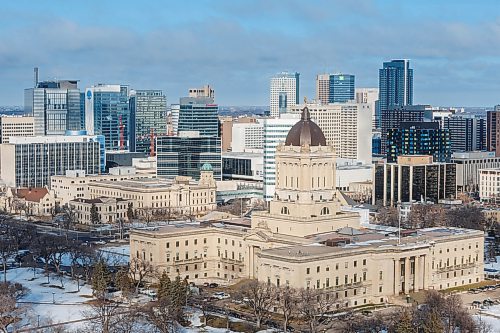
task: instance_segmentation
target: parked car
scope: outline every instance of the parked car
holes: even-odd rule
[[[209,288],[215,288],[219,286],[217,283],[210,283],[209,286]]]
[[[213,294],[212,297],[220,300],[226,299],[230,298],[230,295],[223,292],[217,292]]]

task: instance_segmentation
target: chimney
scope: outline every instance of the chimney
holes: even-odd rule
[[[37,88],[39,78],[38,75],[38,67],[34,67],[34,88]]]

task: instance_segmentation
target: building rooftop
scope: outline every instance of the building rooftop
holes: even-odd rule
[[[307,245],[299,245],[263,250],[261,255],[272,256],[287,257],[291,259],[296,259],[319,256],[332,255],[349,255],[356,252],[368,250],[374,251],[391,249],[398,250],[404,250],[410,248],[430,247],[435,242],[445,241],[450,238],[458,237],[462,236],[469,237],[473,235],[482,237],[482,231],[467,229],[438,227],[416,230],[405,230],[398,245],[398,233],[365,229],[357,230],[351,234],[344,228],[336,232],[327,233],[313,236],[308,239],[312,242]],[[337,246],[332,246],[326,245],[330,242],[339,242]]]
[[[160,190],[167,190],[173,187],[181,185],[198,186],[198,182],[194,181],[189,177],[184,177],[187,179],[182,179],[180,184],[174,179],[152,178],[128,179],[129,180],[117,181],[105,180],[97,182],[89,183],[89,186],[103,186],[111,188],[129,189],[136,190],[141,190],[145,191],[152,192]]]
[[[48,194],[48,190],[45,186],[41,188],[30,188],[18,189],[16,193],[18,197],[27,200],[25,201],[36,202],[40,202],[40,200]]]

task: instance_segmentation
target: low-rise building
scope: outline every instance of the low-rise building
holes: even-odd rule
[[[177,215],[190,215],[199,216],[215,209],[216,207],[216,183],[213,177],[213,170],[209,164],[205,164],[200,171],[201,177],[199,181],[194,181],[189,177],[179,176],[174,179],[144,178],[138,179],[94,181],[88,184],[89,192],[89,198],[111,197],[116,198],[122,198],[130,201],[134,209],[140,214],[145,214],[154,211],[174,216]]]
[[[263,152],[226,152],[222,154],[222,175],[223,179],[245,180],[258,181],[262,182],[264,173],[264,156]]]
[[[479,169],[479,192],[480,200],[484,202],[495,203],[495,204],[500,202],[500,168],[493,169]]]
[[[460,192],[479,192],[479,170],[481,169],[500,168],[500,157],[496,157],[494,151],[483,152],[481,151],[475,151],[471,152],[454,152],[452,155],[451,162],[456,164],[457,174],[457,190]]]
[[[103,175],[89,175],[85,173],[85,170],[67,170],[65,175],[51,177],[50,189],[54,191],[56,199],[61,207],[69,202],[69,201],[80,198],[90,198],[89,186],[88,185],[93,182],[108,181],[122,181],[132,179],[142,179],[153,178],[155,175],[143,174],[137,174],[135,168],[129,167],[118,167],[109,169],[109,174]]]
[[[114,198],[102,197],[92,199],[80,198],[69,201],[69,206],[73,208],[76,214],[77,223],[90,225],[91,224],[109,224],[116,223],[121,219],[128,222],[128,218],[127,214],[129,201],[121,198]],[[92,207],[95,207],[96,219],[94,222],[92,215]]]
[[[452,163],[433,162],[432,156],[426,155],[409,155],[407,156],[398,156],[398,163],[377,163],[374,167],[374,181],[372,203],[376,205],[388,206],[395,206],[399,203],[406,202],[430,202],[437,203],[442,199],[455,199],[457,194],[456,185],[456,165]]]
[[[104,136],[75,135],[73,136],[51,136],[29,137],[9,137],[9,143],[0,144],[0,175],[6,185],[19,188],[42,187],[50,185],[50,177],[56,175],[64,175],[67,170],[84,170],[88,174],[100,174],[102,165],[106,162],[103,142]]]
[[[10,188],[6,188],[5,195],[0,197],[1,202],[0,204],[5,211],[12,213],[23,213],[28,216],[49,216],[55,213],[55,206],[56,204],[54,192],[45,187],[40,188],[24,188],[20,189]]]
[[[14,116],[2,115],[0,118],[0,143],[8,143],[10,137],[30,137],[34,136],[34,117],[28,116]]]

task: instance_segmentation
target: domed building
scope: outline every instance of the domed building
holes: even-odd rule
[[[301,120],[290,129],[284,144],[278,145],[275,156],[276,172],[276,187],[274,199],[270,203],[269,212],[255,214],[251,224],[256,227],[266,228],[275,233],[304,237],[309,235],[336,230],[343,227],[359,227],[359,215],[355,213],[342,212],[340,207],[346,203],[336,189],[336,161],[334,147],[326,144],[325,136],[319,126],[312,121],[307,106],[302,111]]]
[[[360,214],[344,208],[347,204],[336,188],[336,157],[333,146],[326,143],[324,132],[310,119],[309,110],[305,107],[300,121],[292,127],[284,143],[277,147],[275,158],[276,166],[276,191],[268,211],[254,211],[251,220],[243,218],[196,224],[170,225],[153,230],[130,230],[130,257],[147,258],[160,271],[164,270],[171,276],[179,275],[196,283],[213,282],[230,285],[243,278],[253,278],[261,282],[300,288],[320,289],[331,298],[331,309],[389,302],[391,297],[427,289],[444,289],[479,282],[484,279],[483,268],[484,235],[481,231],[452,228],[438,228],[422,229],[399,238],[396,228],[368,225],[360,226]],[[202,171],[209,179],[210,167],[204,164]]]

